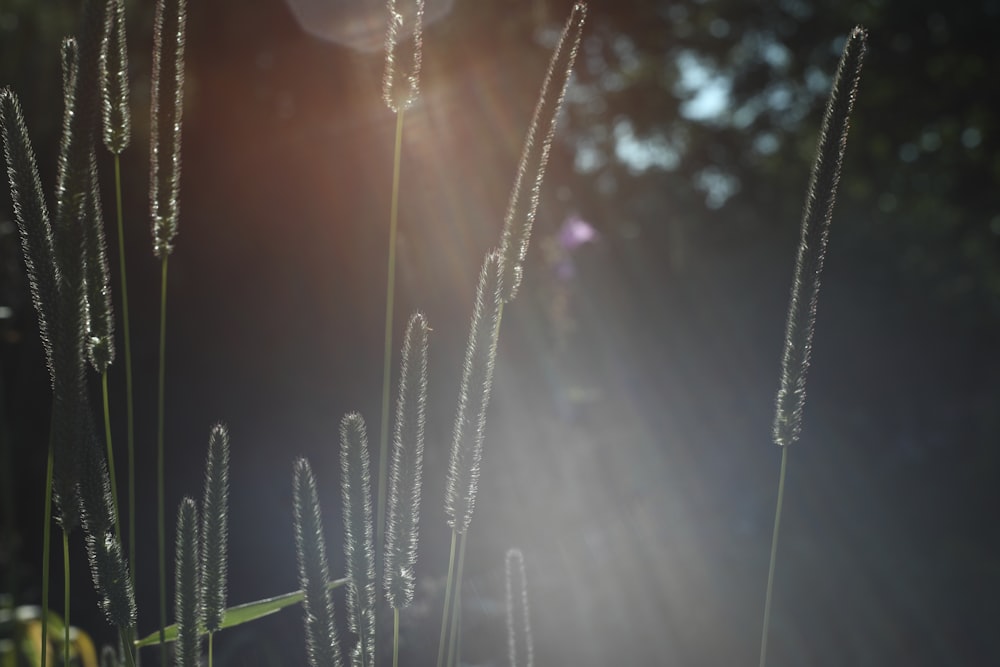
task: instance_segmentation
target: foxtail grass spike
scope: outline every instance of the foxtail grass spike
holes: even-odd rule
[[[52,386],[55,382],[53,362],[53,335],[50,327],[55,326],[53,310],[58,299],[57,294],[58,273],[54,255],[52,227],[38,172],[37,163],[17,96],[7,87],[0,91],[0,116],[5,156],[15,219],[18,227],[26,269]]]
[[[349,629],[358,635],[358,642],[352,654],[352,663],[356,658],[363,667],[374,665],[375,593],[374,542],[374,528],[371,495],[371,479],[367,436],[365,422],[359,413],[349,413],[342,419],[340,430],[341,482],[344,528],[346,575],[349,579],[347,598]]]
[[[523,554],[519,549],[509,549],[505,558],[508,649],[511,667],[533,667],[533,641],[530,623],[526,575]],[[523,655],[523,663],[518,660],[518,655]],[[519,650],[519,646],[523,646],[523,650]]]
[[[63,382],[58,379],[56,392],[53,398],[51,425],[54,457],[53,474],[53,499],[55,503],[55,520],[64,532],[73,532],[81,523],[81,503],[79,483],[84,457],[79,436],[84,428],[80,416],[80,400],[63,392],[60,388]]]
[[[119,155],[130,143],[131,122],[130,118],[127,53],[125,34],[125,7],[124,0],[107,0],[106,13],[99,58],[99,77],[104,144],[112,154]]]
[[[81,75],[79,46],[74,38],[66,38],[62,43],[64,116],[57,163],[56,214],[53,229],[53,255],[58,279],[56,302],[52,306],[53,370],[53,398],[54,488],[57,510],[57,520],[65,531],[73,530],[80,520],[77,484],[81,479],[80,469],[84,461],[88,432],[85,374],[85,350],[89,326],[85,271],[86,257],[85,239],[87,203],[90,193],[89,158],[81,168],[82,147],[86,145],[89,127],[81,123],[78,102]]]
[[[199,594],[201,575],[199,565],[198,510],[195,501],[190,498],[184,498],[181,503],[178,513],[175,564],[176,568],[175,581],[175,616],[178,627],[178,636],[176,652],[176,667],[197,667],[200,663],[200,628],[202,624],[202,606]]]
[[[205,628],[211,633],[220,629],[225,615],[227,582],[228,524],[229,433],[226,426],[220,423],[213,426],[210,436],[206,473],[201,534],[204,617]]]
[[[503,260],[503,293],[505,302],[509,302],[516,297],[523,275],[523,266],[539,201],[541,189],[558,118],[578,51],[587,11],[586,3],[577,2],[571,11],[552,56],[526,138],[504,221],[501,243],[501,253]],[[534,176],[527,196],[527,202],[523,201],[521,190],[523,182],[530,175]],[[546,133],[539,140],[538,132]]]
[[[339,640],[334,620],[333,605],[327,583],[330,579],[317,490],[311,467],[306,459],[300,458],[294,463],[294,502],[295,532],[300,589],[305,592],[303,601],[308,659],[311,667],[342,667]]]
[[[67,215],[65,209],[70,204],[69,199],[75,199],[74,206],[82,208],[86,190],[79,174],[76,183],[70,180],[74,175],[70,164],[72,140],[74,140],[73,129],[79,68],[79,49],[75,38],[67,37],[61,42],[60,55],[63,91],[63,124],[57,166],[56,193],[57,221]],[[82,213],[76,213],[76,218],[82,217]]]
[[[821,275],[849,128],[849,118],[855,102],[866,47],[867,31],[857,26],[848,37],[834,80],[831,94],[823,120],[817,154],[813,167],[803,213],[800,242],[797,253],[781,366],[780,385],[777,396],[773,438],[777,445],[786,446],[796,441],[800,434],[805,397],[805,387],[816,317]]]
[[[64,44],[64,64],[74,60],[78,63],[70,77],[73,85],[64,85],[64,95],[67,112],[64,118],[64,131],[60,154],[56,199],[57,254],[62,262],[69,261],[59,249],[59,229],[65,226],[82,225],[86,213],[91,153],[100,114],[98,75],[101,40],[104,30],[106,9],[105,0],[84,0],[82,4],[80,26],[75,39],[75,49]],[[69,253],[79,249],[67,242],[65,250]],[[73,49],[77,54],[75,60],[70,54]]]
[[[181,127],[183,103],[185,27],[186,21],[186,0],[157,0],[154,21],[154,50],[152,70],[151,131],[151,170],[150,193],[154,254],[158,259],[171,253],[178,226],[181,165]]]
[[[70,180],[74,175],[70,165],[72,141],[80,137],[74,135],[73,123],[74,119],[79,71],[79,48],[75,38],[67,37],[62,40],[60,52],[63,92],[63,123],[57,167],[56,194],[57,222],[66,216],[67,199],[75,199],[72,205],[78,209],[82,208],[86,190],[81,175],[77,174],[76,182]],[[82,211],[68,214],[77,219],[82,218]]]
[[[79,80],[79,51],[75,40],[67,37],[62,44],[64,115],[57,167],[56,200],[56,216],[52,231],[52,257],[58,282],[56,298],[51,308],[53,372],[52,438],[54,449],[53,491],[57,509],[56,520],[65,532],[72,531],[81,521],[78,488],[87,448],[86,439],[88,433],[85,374],[85,349],[89,325],[85,273],[85,225],[86,203],[89,196],[89,170],[86,178],[76,166],[80,145],[86,135],[86,128],[79,124],[76,103]]]
[[[110,272],[108,262],[96,158],[96,155],[92,149],[89,179],[90,184],[87,203],[87,224],[85,230],[86,269],[89,333],[86,343],[88,358],[92,367],[99,373],[104,373],[113,361],[115,356],[114,337],[114,317],[111,298]]]
[[[410,605],[414,596],[415,576],[418,542],[427,385],[427,351],[429,327],[424,316],[417,312],[409,320],[404,337],[391,464],[387,530],[385,548],[384,587],[387,601],[392,608],[397,609]]]
[[[114,506],[107,463],[95,432],[86,438],[82,454],[83,469],[80,481],[80,492],[83,511],[83,527],[88,532],[96,533],[106,530],[114,531]],[[94,428],[93,419],[83,418],[81,428],[90,434]]]
[[[85,278],[82,272],[85,260],[84,236],[83,232],[90,193],[90,165],[89,156],[85,167],[81,168],[78,163],[82,145],[86,140],[87,128],[81,126],[78,120],[77,107],[79,76],[79,48],[76,40],[70,37],[63,40],[61,46],[61,55],[63,90],[63,124],[58,156],[55,199],[56,203],[56,222],[54,232],[55,255],[63,282],[60,288],[64,292],[83,285]],[[76,323],[64,318],[67,328],[76,329]]]
[[[492,385],[501,308],[503,303],[501,289],[501,255],[495,251],[487,254],[479,277],[464,364],[447,477],[446,498],[446,511],[449,526],[463,536],[469,525],[474,508],[478,485],[486,416]]]
[[[399,9],[399,0],[387,0],[388,19],[385,48],[386,52],[385,68],[383,82],[383,100],[393,112],[398,113],[413,104],[419,95],[419,84],[422,54],[422,25],[425,0],[416,0],[406,3],[410,15],[406,15]],[[404,31],[409,32],[411,36],[407,39],[409,64],[400,63],[400,36]]]
[[[109,623],[119,628],[128,628],[134,625],[136,617],[136,611],[130,576],[120,542],[115,536],[112,529],[97,533],[88,533],[85,538],[88,553],[91,560],[92,576],[102,595],[99,605]]]
[[[114,500],[111,493],[108,469],[102,448],[91,420],[86,420],[84,428],[89,435],[82,456],[84,465],[80,482],[80,494],[83,511],[83,527],[94,586],[100,597],[100,605],[109,623],[121,628],[134,628],[137,614],[133,586],[120,541],[115,533],[116,525]]]

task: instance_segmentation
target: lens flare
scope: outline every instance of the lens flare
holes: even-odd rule
[[[317,37],[366,53],[375,53],[385,48],[386,22],[388,18],[385,2],[378,0],[286,0],[297,21],[305,31]],[[453,5],[453,0],[426,0],[422,23],[426,27],[449,14]],[[405,12],[412,11],[416,3],[410,3],[408,8],[400,6],[399,10],[402,15],[402,31],[397,35],[400,40],[408,38],[414,22]]]

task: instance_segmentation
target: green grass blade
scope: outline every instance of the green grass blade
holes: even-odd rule
[[[220,630],[244,624],[264,617],[301,602],[304,594],[301,590],[227,608],[221,625]],[[134,643],[136,647],[141,648],[158,644],[160,634],[157,630]],[[177,628],[175,623],[165,627],[165,642],[172,642],[177,640]],[[329,590],[345,585],[348,581],[347,577],[328,582]],[[208,634],[203,629],[202,634]]]

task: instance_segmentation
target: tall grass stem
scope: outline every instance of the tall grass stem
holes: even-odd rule
[[[134,585],[136,568],[135,527],[135,479],[133,382],[131,356],[129,307],[123,220],[123,210],[120,157],[115,153],[114,162],[118,247],[122,303],[126,390],[127,449],[128,453],[128,510],[129,560],[130,574]]]
[[[134,641],[135,627],[119,627],[119,634],[122,650],[121,652],[125,661],[125,667],[136,667]]]
[[[452,586],[454,571],[457,536],[457,532],[453,527],[451,540],[449,561],[445,591],[444,603],[436,667],[442,667],[447,633],[450,607]]]
[[[399,628],[399,609],[394,607],[393,612],[394,619],[393,624],[393,667],[398,667]]]
[[[782,516],[784,487],[786,475],[788,448],[783,446],[782,450],[778,487],[778,491],[770,554],[763,620],[759,663],[759,667],[764,667],[766,663],[767,640],[768,636],[773,590],[773,584],[781,518]]]
[[[161,289],[158,394],[157,433],[157,495],[159,562],[160,626],[161,665],[167,665],[165,640],[166,612],[166,583],[164,494],[164,402],[165,380],[166,320],[167,277],[168,273],[168,253],[163,253],[161,259]]]
[[[454,593],[451,613],[452,615],[450,633],[448,658],[447,663],[449,667],[455,667],[457,658],[456,652],[458,637],[458,629],[461,610],[461,588],[466,548],[466,543],[467,533],[461,533],[458,563],[455,574]]]
[[[53,480],[54,448],[52,441],[52,429],[50,425],[50,440],[47,459],[44,510],[43,545],[42,580],[42,608],[41,631],[41,665],[47,665],[48,623],[49,579],[51,536]]]
[[[106,369],[101,373],[102,383],[102,390],[105,439],[107,452],[112,498],[114,504],[115,520],[115,534],[117,539],[121,541],[119,510],[114,456],[113,451],[110,418],[108,382],[107,371]]]
[[[388,441],[393,328],[394,296],[399,188],[404,108],[398,110],[395,136],[388,250],[385,323],[384,340],[381,417],[380,423],[376,517],[376,578],[381,568],[382,553],[384,542]]]
[[[63,530],[63,553],[64,575],[64,659],[64,665],[70,665],[70,602],[71,598],[70,591],[69,541],[67,532]]]

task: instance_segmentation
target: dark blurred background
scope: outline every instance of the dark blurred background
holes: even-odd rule
[[[791,451],[770,638],[770,665],[983,665],[1000,663],[1000,138],[1000,1],[928,2],[926,0],[621,2],[594,0],[546,180],[521,298],[505,311],[477,510],[470,530],[463,597],[463,662],[472,665],[506,664],[504,552],[514,545],[524,550],[538,664],[737,665],[756,661],[780,454],[769,435],[799,219],[825,98],[845,35],[858,22],[870,28],[870,44],[851,132],[824,277],[802,439]],[[230,603],[234,605],[296,588],[291,502],[292,460],[308,455],[320,485],[333,572],[341,573],[337,427],[343,412],[361,410],[377,443],[394,116],[381,104],[383,4],[365,0],[216,0],[189,6],[180,235],[170,262],[166,404],[168,527],[183,494],[199,496],[209,427],[221,418],[232,435]],[[567,1],[428,1],[422,97],[405,116],[395,340],[417,307],[431,322],[430,397],[417,603],[402,614],[402,664],[430,665],[436,653],[449,535],[443,512],[443,482],[474,283],[483,254],[497,242],[519,152]],[[0,323],[4,427],[2,570],[18,604],[39,603],[43,482],[50,394],[7,189],[0,187]],[[137,411],[140,631],[156,626],[154,442],[159,273],[148,234],[148,128],[152,3],[127,3],[134,131],[123,165]],[[58,44],[74,27],[79,3],[4,0],[0,13],[0,81],[20,95],[47,191],[52,189],[61,109]],[[300,608],[218,636],[218,664],[301,664],[304,660]],[[73,621],[102,641],[112,636],[97,610],[81,542],[73,544]],[[120,344],[110,380],[119,484],[124,484],[124,374]],[[113,220],[111,163],[102,151],[106,216]],[[53,607],[60,610],[61,575],[53,574]]]

